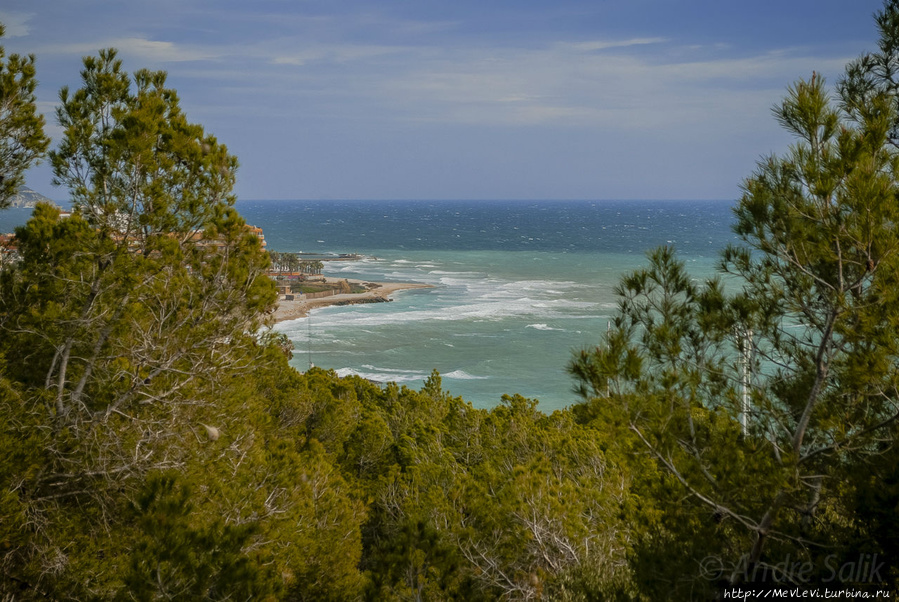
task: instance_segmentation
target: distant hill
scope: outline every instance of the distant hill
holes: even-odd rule
[[[47,202],[56,205],[56,203],[50,199],[24,186],[19,189],[17,194],[11,200],[10,207],[23,208],[32,208],[39,202]]]

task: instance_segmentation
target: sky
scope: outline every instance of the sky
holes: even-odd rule
[[[78,88],[82,57],[115,46],[129,73],[144,68],[165,70],[188,118],[219,138],[240,161],[236,191],[240,199],[712,199],[733,200],[761,158],[785,151],[791,142],[770,113],[789,85],[816,72],[835,84],[846,62],[877,47],[873,14],[882,7],[882,0],[456,0],[165,0],[124,2],[109,0],[2,0],[0,18],[8,30],[2,42],[8,52],[36,55],[39,109],[47,116],[48,134],[57,142],[62,134],[53,116],[60,87]],[[56,200],[65,201],[67,192],[51,185],[52,174],[46,162],[27,173],[28,186]]]

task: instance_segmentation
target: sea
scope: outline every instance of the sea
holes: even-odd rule
[[[646,252],[665,244],[674,248],[694,279],[703,280],[715,274],[720,250],[737,239],[732,231],[734,201],[280,201],[239,201],[236,207],[249,223],[263,228],[268,250],[316,254],[327,257],[358,253],[362,258],[354,261],[325,261],[324,275],[370,281],[426,283],[433,288],[393,292],[391,303],[319,308],[307,317],[277,324],[274,329],[287,335],[295,345],[292,365],[304,372],[311,365],[384,383],[391,382],[417,389],[435,368],[441,375],[444,389],[478,407],[494,407],[508,393],[538,400],[540,409],[547,413],[581,401],[574,392],[574,382],[565,370],[574,352],[597,345],[617,310],[616,286],[623,275],[647,265]],[[26,220],[30,210],[12,209],[0,213],[0,233]]]

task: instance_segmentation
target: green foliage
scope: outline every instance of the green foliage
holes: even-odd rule
[[[66,87],[61,90],[57,118],[65,133],[58,149],[50,153],[56,183],[68,187],[74,205],[94,227],[137,241],[142,252],[155,250],[153,237],[172,236],[181,242],[211,227],[221,227],[236,218],[225,210],[235,201],[232,193],[237,161],[214,137],[205,133],[201,126],[189,123],[180,109],[176,92],[166,86],[166,73],[140,70],[133,74],[133,83],[117,58],[115,50],[100,50],[99,57],[85,57],[81,88],[72,94]]]
[[[383,388],[356,377],[340,379],[334,373],[317,369],[300,376],[272,361],[262,388],[274,421],[264,460],[255,465],[278,495],[266,504],[275,509],[262,524],[264,539],[275,542],[275,561],[287,577],[289,595],[299,599],[348,599],[350,591],[370,600],[449,600],[528,599],[561,588],[572,593],[583,583],[603,594],[626,583],[626,525],[621,521],[629,478],[609,459],[590,429],[577,425],[568,411],[545,417],[531,400],[511,396],[493,411],[479,410],[442,390],[439,374],[433,373],[420,392],[390,384]],[[320,525],[312,530],[294,525]]]
[[[142,600],[181,599],[204,600],[261,599],[270,594],[277,581],[242,552],[257,528],[254,524],[225,524],[220,517],[214,517],[210,524],[196,526],[191,499],[193,495],[188,486],[180,485],[175,475],[148,476],[145,488],[135,503],[134,520],[140,533],[132,550],[129,569],[123,578],[124,586],[117,597],[124,600]]]
[[[2,373],[14,384],[2,400],[2,439],[20,460],[3,472],[2,522],[22,527],[13,553],[4,558],[6,572],[27,592],[63,597],[110,596],[121,584],[132,545],[152,554],[175,545],[150,533],[146,542],[128,528],[128,510],[147,486],[147,476],[164,470],[197,475],[199,465],[216,476],[216,464],[233,458],[216,456],[214,441],[228,439],[234,450],[261,455],[245,438],[229,439],[244,428],[235,425],[242,381],[267,348],[256,332],[276,295],[264,273],[269,260],[232,206],[231,188],[236,161],[216,140],[185,119],[163,73],[137,72],[132,83],[111,50],[85,60],[84,86],[72,95],[64,90],[58,116],[65,135],[51,157],[57,181],[69,186],[76,212],[65,220],[54,207],[39,205],[27,225],[16,230],[22,261],[0,272],[0,357],[7,357]],[[209,516],[243,515],[223,503],[180,507],[186,530],[172,535],[201,543],[214,535],[230,542],[232,556],[253,533],[234,530],[247,522],[215,523]],[[169,558],[172,583],[199,567],[224,566],[220,552],[209,548],[193,559]],[[193,587],[210,589],[217,578],[199,576]],[[247,514],[261,507],[264,499],[245,500]],[[206,530],[193,530],[199,514],[205,515]],[[147,577],[134,566],[128,579]]]
[[[142,405],[151,399],[164,405],[214,389],[216,373],[247,366],[254,351],[254,333],[275,295],[264,273],[268,259],[231,206],[234,161],[223,146],[186,121],[162,73],[137,72],[133,91],[112,50],[97,57],[85,59],[84,87],[71,96],[64,89],[58,118],[66,133],[59,149],[50,154],[58,181],[69,186],[75,208],[73,218],[61,220],[49,206],[36,209],[33,219],[17,231],[23,262],[3,274],[3,303],[0,307],[0,327],[12,335],[4,339],[9,349],[28,349],[9,364],[9,373],[33,388],[54,393],[50,418],[57,428],[96,428],[118,418],[141,420]],[[173,411],[170,419],[184,420]]]
[[[845,557],[858,557],[862,554],[875,555],[883,567],[881,575],[894,590],[899,584],[899,502],[899,461],[897,448],[894,446],[884,452],[881,460],[864,471],[855,471],[848,475],[850,497],[845,513],[853,518],[853,531],[847,539]]]
[[[24,182],[24,172],[44,154],[49,144],[49,139],[43,133],[44,119],[36,110],[35,90],[37,83],[33,54],[26,57],[15,54],[6,56],[4,48],[0,45],[0,209],[5,208]],[[0,38],[4,32],[3,24],[0,24]]]

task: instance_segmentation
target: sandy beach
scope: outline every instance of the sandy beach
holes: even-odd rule
[[[351,284],[357,284],[365,286],[368,290],[360,293],[331,295],[327,297],[307,300],[300,298],[290,301],[280,299],[272,318],[275,323],[305,317],[309,310],[332,305],[364,303],[379,299],[389,300],[389,295],[395,291],[423,288],[432,288],[431,285],[416,283],[395,283],[373,282],[360,280],[325,277],[325,281],[329,283],[337,283],[346,280]]]

